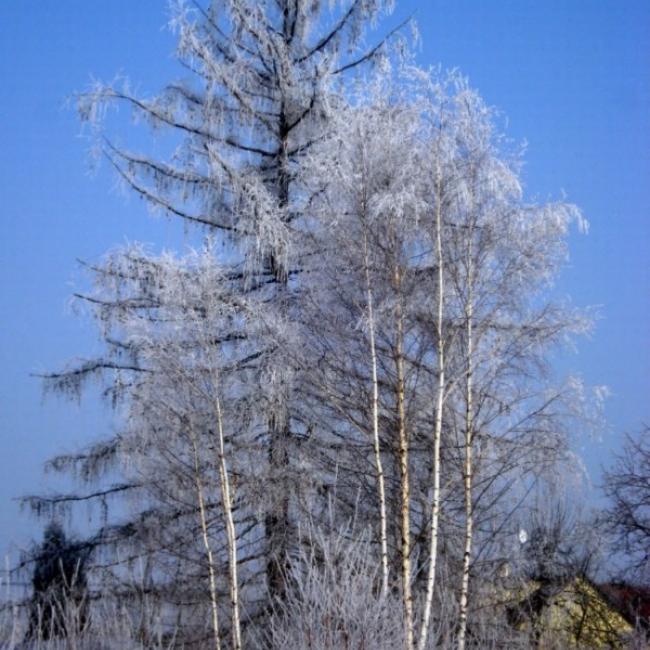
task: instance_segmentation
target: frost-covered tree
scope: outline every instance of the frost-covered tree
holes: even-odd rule
[[[571,382],[555,386],[545,372],[548,352],[588,326],[584,316],[546,299],[544,291],[563,263],[566,228],[580,217],[574,207],[560,203],[540,206],[525,204],[519,183],[516,158],[509,158],[495,129],[493,116],[475,92],[459,77],[439,81],[411,70],[401,90],[380,83],[367,101],[348,110],[321,159],[321,178],[329,179],[328,188],[318,195],[319,247],[329,257],[309,275],[315,285],[312,335],[315,407],[339,420],[330,448],[338,479],[337,493],[368,494],[367,507],[374,503],[378,548],[388,548],[391,582],[402,590],[407,645],[415,640],[416,603],[423,603],[417,643],[425,647],[433,609],[439,537],[443,536],[453,575],[458,575],[458,644],[463,647],[469,613],[470,575],[489,563],[526,485],[567,456],[566,427],[576,395]],[[446,521],[442,531],[439,524],[442,509]]]
[[[103,152],[124,182],[155,209],[200,227],[226,247],[227,277],[231,292],[254,299],[268,321],[286,324],[279,339],[266,332],[216,332],[212,344],[228,351],[237,340],[254,348],[248,366],[254,378],[241,389],[246,392],[249,411],[243,414],[267,455],[256,459],[255,470],[263,469],[265,509],[258,524],[266,539],[266,583],[273,595],[283,590],[282,565],[292,533],[299,484],[295,450],[307,427],[294,394],[296,360],[301,350],[289,350],[290,330],[298,319],[302,251],[294,246],[296,234],[309,227],[302,210],[306,201],[303,157],[327,131],[330,111],[342,101],[343,74],[383,56],[387,39],[368,49],[361,48],[363,34],[391,5],[381,0],[358,0],[326,6],[321,2],[218,0],[205,7],[176,4],[171,25],[179,35],[178,58],[194,79],[170,84],[158,95],[149,99],[132,93],[128,84],[97,85],[79,97],[79,114],[101,138]],[[94,307],[107,347],[104,356],[47,377],[48,387],[78,394],[86,380],[101,375],[116,403],[131,404],[140,379],[156,372],[147,366],[138,346],[124,336],[124,321],[144,315],[154,324],[158,321],[160,260],[144,251],[133,251],[116,261],[115,256],[93,268],[99,292],[80,297]],[[116,145],[106,125],[108,108],[115,104],[131,107],[135,116],[166,135],[174,148],[166,159]],[[121,437],[92,448],[87,455],[55,459],[56,468],[76,466],[83,476],[92,480],[115,458],[123,458],[130,445]],[[125,481],[92,494],[100,498],[148,488],[149,476],[137,481]],[[65,496],[53,502],[66,503]]]
[[[524,202],[515,160],[509,160],[500,143],[491,113],[476,93],[461,83],[453,97],[456,165],[461,171],[454,201],[445,217],[449,226],[445,250],[449,289],[446,317],[457,332],[446,359],[454,378],[450,388],[447,426],[455,442],[462,480],[464,538],[460,589],[458,647],[465,647],[469,604],[471,567],[476,542],[503,526],[499,512],[501,497],[525,477],[553,466],[566,452],[566,424],[575,398],[570,385],[553,386],[546,373],[549,351],[566,342],[571,335],[583,332],[589,323],[582,315],[548,299],[544,291],[558,272],[565,255],[564,239],[571,222],[583,223],[577,208],[563,203],[534,205]]]
[[[567,457],[566,422],[574,413],[576,382],[556,385],[547,373],[548,353],[588,326],[582,315],[549,299],[546,290],[562,265],[569,225],[583,222],[576,208],[563,203],[536,205],[525,201],[519,178],[519,163],[496,128],[494,114],[459,75],[440,76],[410,67],[377,66],[372,76],[347,83],[342,74],[381,56],[383,45],[360,50],[363,32],[389,5],[378,0],[355,0],[325,8],[320,2],[220,0],[206,8],[177,5],[172,24],[179,34],[179,59],[194,80],[171,84],[154,98],[139,98],[126,84],[98,85],[80,97],[79,106],[120,178],[152,207],[198,228],[205,241],[202,253],[156,254],[138,245],[115,251],[90,269],[94,288],[79,297],[97,319],[106,348],[105,355],[46,376],[46,387],[78,395],[88,380],[99,377],[118,410],[119,434],[78,454],[53,459],[52,468],[73,471],[93,487],[88,493],[29,499],[35,508],[130,495],[123,520],[110,519],[92,542],[110,552],[113,583],[121,584],[129,561],[143,558],[151,567],[147,589],[173,612],[186,640],[240,648],[261,634],[311,634],[312,626],[289,625],[287,605],[335,573],[338,556],[317,553],[310,531],[333,534],[318,545],[338,544],[347,520],[369,537],[362,547],[375,555],[355,563],[365,571],[341,597],[358,599],[362,584],[376,613],[388,602],[400,605],[398,637],[408,650],[484,641],[480,579],[491,580],[512,532],[514,514],[538,476]],[[109,106],[127,104],[174,148],[166,159],[128,149],[111,139]],[[302,583],[296,572],[304,570],[317,582]],[[312,602],[303,611],[332,612]],[[340,521],[327,520],[333,502]]]
[[[408,320],[418,283],[418,269],[410,261],[417,244],[418,224],[426,207],[422,198],[425,178],[417,172],[420,147],[416,135],[419,123],[417,109],[391,93],[390,84],[379,84],[371,90],[367,103],[344,112],[339,127],[317,161],[325,187],[315,203],[320,227],[314,247],[327,252],[310,277],[313,287],[311,346],[318,361],[312,373],[314,407],[334,419],[331,463],[337,467],[337,493],[354,503],[358,488],[371,496],[361,507],[375,520],[381,558],[383,591],[387,588],[391,571],[403,595],[405,635],[410,646],[413,635],[411,488],[413,462],[409,455],[414,431],[420,430],[418,401],[425,397],[416,390],[417,350],[407,342],[417,337],[413,322]],[[389,92],[389,98],[381,100],[383,92]]]
[[[208,576],[212,625],[215,647],[220,647],[222,633],[219,621],[219,593],[227,592],[230,612],[229,632],[233,648],[242,648],[237,547],[244,539],[251,543],[243,531],[254,525],[255,516],[246,505],[254,501],[254,496],[246,493],[250,488],[243,479],[235,494],[233,473],[247,478],[246,464],[255,441],[237,414],[251,408],[244,403],[248,395],[238,387],[246,379],[246,366],[251,357],[250,345],[245,342],[235,345],[239,333],[247,331],[247,306],[237,294],[233,295],[227,275],[216,265],[212,251],[208,248],[204,253],[181,260],[166,255],[159,259],[155,319],[148,313],[132,313],[123,321],[124,339],[137,350],[148,371],[131,392],[126,422],[129,443],[128,456],[136,475],[146,479],[149,493],[156,494],[158,503],[172,502],[187,505],[183,524],[193,530],[191,520],[195,518],[200,531],[201,547]],[[215,345],[215,332],[231,340],[231,346]],[[117,256],[115,263],[128,265],[131,256],[128,251]],[[183,531],[175,524],[169,528],[182,536]],[[181,552],[187,557],[190,550],[186,545]],[[169,553],[181,550],[171,546]]]
[[[628,436],[622,452],[604,474],[604,491],[610,502],[610,506],[603,516],[603,523],[613,537],[616,549],[625,554],[628,567],[638,580],[647,582],[650,577],[650,427],[644,426],[636,437]]]

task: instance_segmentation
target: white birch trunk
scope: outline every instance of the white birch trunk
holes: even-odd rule
[[[397,404],[399,448],[398,448],[400,476],[401,543],[402,591],[406,649],[411,650],[414,646],[413,601],[411,578],[410,512],[409,454],[405,415],[405,386],[403,348],[404,326],[401,299],[401,275],[398,268],[395,272],[395,287],[398,293],[397,314],[397,336],[395,356],[397,375]]]
[[[473,469],[472,454],[473,432],[473,402],[472,398],[473,384],[473,298],[472,231],[470,227],[468,234],[468,292],[466,306],[466,366],[465,399],[466,403],[465,416],[464,460],[463,477],[465,514],[466,519],[459,612],[458,650],[464,650],[466,639],[468,608],[469,576],[473,534],[473,510],[472,493]]]
[[[240,623],[239,598],[237,568],[237,551],[236,534],[232,510],[232,502],[230,484],[226,461],[222,411],[220,397],[216,396],[215,401],[217,416],[219,453],[218,453],[221,494],[227,538],[229,571],[229,584],[231,607],[232,644],[233,650],[241,650],[242,646]]]
[[[204,493],[200,473],[199,457],[196,439],[193,432],[190,432],[192,443],[194,459],[194,474],[199,510],[200,523],[203,543],[208,564],[208,571],[211,613],[211,619],[214,641],[214,646],[215,650],[221,650],[220,633],[219,629],[217,596],[216,577],[216,572],[214,562],[214,558],[209,539]]]
[[[442,216],[440,176],[438,172],[436,186],[437,201],[436,208],[436,258],[438,269],[438,279],[436,329],[437,364],[438,380],[436,402],[436,414],[434,427],[433,444],[432,474],[433,489],[431,513],[429,560],[426,595],[423,616],[418,645],[418,650],[424,650],[428,636],[434,591],[437,560],[438,534],[440,505],[440,449],[442,430],[442,413],[444,401],[445,381],[445,360],[444,353],[443,330],[444,290],[444,273],[442,249]]]
[[[367,234],[364,229],[364,268],[365,274],[371,361],[372,379],[372,420],[373,442],[377,479],[377,485],[380,514],[380,538],[381,552],[382,586],[381,590],[382,596],[386,596],[388,589],[388,577],[389,573],[388,564],[387,525],[385,488],[385,480],[380,448],[379,425],[379,399],[375,329],[373,298],[369,267],[369,260],[367,238]]]

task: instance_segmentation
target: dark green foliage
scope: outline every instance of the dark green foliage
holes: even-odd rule
[[[61,525],[52,521],[45,530],[43,541],[35,551],[32,581],[32,595],[30,605],[30,619],[27,637],[48,639],[56,637],[66,637],[83,629],[87,623],[87,585],[85,567],[88,556],[88,549],[86,545],[68,539]]]

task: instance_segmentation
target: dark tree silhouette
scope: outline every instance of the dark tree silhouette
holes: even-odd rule
[[[34,557],[34,569],[32,579],[32,594],[30,606],[30,619],[27,637],[48,639],[56,637],[66,637],[85,628],[87,621],[87,587],[85,566],[88,555],[87,545],[68,539],[61,525],[52,521],[45,529],[43,541],[36,551]]]
[[[605,515],[605,522],[614,539],[616,549],[626,555],[630,571],[643,583],[650,581],[650,426],[646,425],[637,437],[628,436],[622,452],[616,459],[611,469],[604,474],[604,491],[611,504]]]

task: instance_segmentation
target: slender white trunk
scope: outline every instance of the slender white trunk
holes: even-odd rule
[[[373,301],[369,265],[367,234],[364,229],[364,264],[370,345],[372,380],[372,428],[373,442],[377,480],[377,486],[380,515],[380,534],[382,581],[381,595],[386,596],[388,589],[388,577],[389,573],[388,564],[387,524],[384,469],[381,456],[379,430],[379,399],[377,361],[375,333],[375,325]]]
[[[398,426],[400,483],[401,535],[401,553],[402,591],[406,649],[411,650],[414,646],[413,611],[413,600],[411,580],[410,508],[409,460],[408,435],[406,427],[405,404],[405,385],[403,347],[403,313],[401,301],[401,277],[400,270],[395,270],[395,287],[398,293],[397,314],[397,336],[395,354],[397,377],[397,406]]]
[[[438,274],[437,281],[437,306],[436,329],[437,366],[438,380],[436,402],[436,412],[433,437],[432,477],[433,487],[430,532],[429,564],[424,612],[418,645],[418,650],[424,650],[427,642],[431,615],[436,573],[440,503],[440,450],[442,430],[442,414],[444,401],[445,383],[445,363],[443,333],[444,290],[444,273],[442,249],[442,216],[440,175],[438,174],[436,185],[436,257]]]
[[[211,611],[212,626],[215,650],[221,650],[220,633],[219,628],[216,577],[216,571],[214,562],[214,558],[209,539],[205,501],[203,487],[201,480],[199,458],[197,443],[193,432],[190,432],[192,443],[194,458],[194,473],[195,483],[199,508],[199,513],[202,538],[208,564],[208,571]]]
[[[465,517],[466,520],[459,611],[458,650],[464,650],[466,639],[468,607],[469,577],[473,534],[473,509],[472,494],[473,472],[472,449],[474,424],[473,419],[473,402],[472,398],[473,384],[473,296],[472,285],[473,281],[472,272],[472,232],[470,227],[468,235],[469,239],[468,248],[468,293],[466,305],[466,348],[465,417],[464,462],[463,474]]]
[[[218,395],[215,400],[218,430],[218,448],[219,472],[223,513],[226,526],[229,570],[229,582],[231,607],[232,645],[234,650],[241,650],[242,646],[241,638],[238,583],[237,566],[237,555],[236,534],[233,516],[231,491],[225,453],[225,445],[221,404]]]

